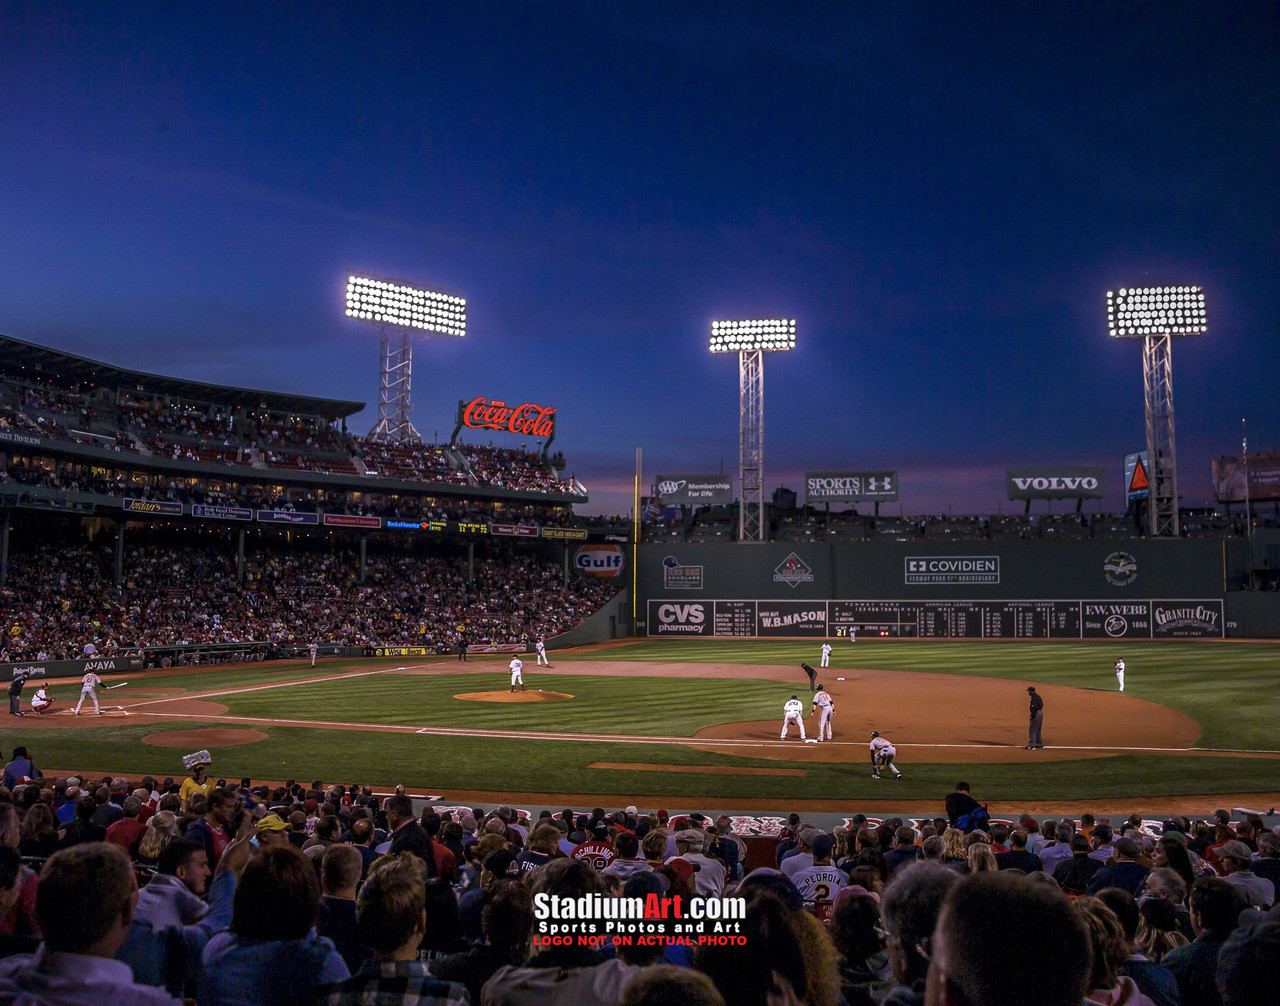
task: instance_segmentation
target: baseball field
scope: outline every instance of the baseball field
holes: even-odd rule
[[[103,714],[70,715],[81,690],[79,680],[46,681],[53,712],[11,721],[2,747],[24,742],[46,773],[182,775],[181,755],[205,747],[213,753],[212,775],[231,779],[357,781],[461,800],[576,805],[700,806],[753,811],[932,808],[961,776],[995,809],[1095,808],[1152,813],[1280,804],[1280,688],[1280,643],[1205,641],[1138,643],[836,641],[830,665],[818,677],[835,699],[834,741],[820,744],[780,738],[783,703],[795,693],[809,707],[809,683],[799,664],[819,665],[818,642],[637,641],[552,653],[550,669],[524,660],[525,692],[509,692],[508,657],[452,658],[296,661],[134,673],[122,687],[99,691]],[[873,729],[894,742],[903,779],[872,779],[867,747]],[[1027,685],[1034,685],[1045,700],[1044,751],[1026,751]],[[1127,664],[1126,691],[1119,694],[1112,664],[1122,657]],[[810,735],[816,732],[816,714],[805,720]]]

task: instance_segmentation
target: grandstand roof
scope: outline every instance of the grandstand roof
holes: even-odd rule
[[[344,419],[363,410],[366,403],[225,386],[134,371],[0,335],[0,368],[15,371],[27,370],[44,379],[55,378],[95,385],[129,384],[144,391],[249,408],[317,415],[330,420]]]

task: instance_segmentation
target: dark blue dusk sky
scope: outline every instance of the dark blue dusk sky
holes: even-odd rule
[[[801,487],[805,469],[899,468],[905,513],[1005,511],[1004,467],[1020,463],[1105,464],[1109,510],[1120,509],[1121,456],[1144,441],[1140,345],[1106,338],[1105,291],[1127,285],[1204,285],[1211,332],[1173,349],[1180,485],[1186,504],[1207,501],[1210,457],[1239,451],[1241,417],[1249,417],[1250,449],[1276,449],[1280,323],[1280,26],[1274,4],[693,4],[531,3],[527,4],[13,3],[0,4],[0,333],[128,367],[206,381],[366,401],[352,428],[364,433],[376,418],[378,333],[343,317],[344,276],[357,269],[453,288],[469,298],[469,336],[426,340],[415,349],[415,424],[447,437],[458,399],[479,394],[559,406],[558,446],[593,494],[589,512],[628,512],[635,448],[644,448],[645,473],[737,469],[737,360],[706,352],[712,318],[796,317],[798,349],[766,358],[766,486]]]

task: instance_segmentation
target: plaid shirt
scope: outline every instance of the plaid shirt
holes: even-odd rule
[[[420,962],[366,961],[356,975],[341,982],[325,986],[319,992],[316,1002],[330,1006],[470,1006],[467,991],[463,985],[438,980],[430,974],[427,965]]]

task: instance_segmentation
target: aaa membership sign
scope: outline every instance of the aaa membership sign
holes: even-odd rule
[[[533,941],[535,948],[554,946],[599,946],[606,942],[622,946],[675,944],[745,946],[746,938],[740,930],[746,916],[745,899],[741,897],[716,898],[650,894],[645,897],[617,897],[595,894],[571,897],[539,893],[534,896],[534,924]]]

